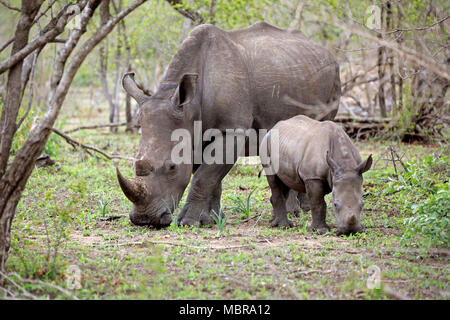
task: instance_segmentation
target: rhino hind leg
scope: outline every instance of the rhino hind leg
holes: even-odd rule
[[[298,193],[297,198],[300,204],[300,207],[303,212],[309,212],[311,209],[309,198],[307,194],[308,193]]]
[[[330,228],[326,222],[326,204],[324,199],[325,193],[325,186],[321,180],[309,180],[305,182],[306,188],[308,197],[309,197],[312,214],[312,223],[308,229],[320,233],[324,233],[330,230]]]
[[[290,189],[286,200],[286,206],[287,212],[297,217],[299,216],[301,206],[298,199],[298,195],[297,191]]]
[[[293,227],[293,223],[287,218],[286,200],[289,194],[289,188],[275,175],[266,175],[267,179],[272,192],[272,195],[270,199],[273,209],[272,213],[273,217],[270,223],[272,227],[288,228]]]

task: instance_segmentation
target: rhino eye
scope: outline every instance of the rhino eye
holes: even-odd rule
[[[333,205],[335,208],[339,208],[341,204],[340,200],[335,200],[333,203]]]

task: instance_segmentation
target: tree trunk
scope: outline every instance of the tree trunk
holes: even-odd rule
[[[391,100],[392,98],[391,114],[395,114],[397,107],[397,102],[396,85],[394,65],[394,53],[392,49],[389,49],[387,53],[387,61],[389,66],[390,78]],[[387,31],[391,31],[392,28],[393,30],[394,24],[392,6],[391,1],[386,1],[386,26]]]
[[[13,137],[17,129],[16,122],[22,99],[25,86],[22,81],[22,76],[23,60],[20,61],[11,67],[8,74],[4,107],[5,112],[2,112],[0,120],[0,177],[3,175],[7,168],[8,159]],[[23,0],[22,3],[21,15],[16,30],[11,56],[15,54],[25,47],[28,43],[28,39],[31,27],[33,26],[33,21],[39,10],[44,0],[39,0],[29,1]]]
[[[58,52],[50,82],[50,93],[48,99],[46,112],[42,120],[33,126],[25,142],[14,158],[14,159],[0,179],[0,271],[4,272],[10,244],[10,231],[16,208],[27,181],[33,170],[35,161],[44,148],[59,113],[75,74],[87,56],[111,31],[117,23],[146,0],[136,0],[116,16],[110,19],[95,31],[91,37],[79,46],[79,50],[71,58],[70,63],[66,66],[67,60],[78,44],[81,37],[86,31],[86,27],[96,9],[100,4],[101,0],[91,0],[81,13],[80,22],[80,29],[73,29],[63,48]],[[2,118],[9,116],[8,112],[2,109]],[[26,7],[30,2],[23,0],[22,7]],[[16,89],[23,87],[19,81]],[[18,25],[17,30],[21,29],[23,25]],[[0,286],[4,280],[0,278]]]
[[[378,58],[377,62],[378,70],[378,99],[381,115],[383,117],[387,117],[386,106],[385,93],[384,88],[385,66],[385,46],[379,46],[378,51]],[[384,6],[382,4],[380,17],[381,21],[381,31],[378,35],[378,38],[381,39],[383,38],[384,24],[383,18],[384,14]]]

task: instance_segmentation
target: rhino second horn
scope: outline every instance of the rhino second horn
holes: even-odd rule
[[[123,192],[128,199],[132,202],[136,204],[141,202],[147,198],[148,192],[146,187],[143,181],[139,178],[131,179],[127,179],[123,177],[118,168],[116,168],[117,175],[120,186]]]
[[[143,90],[139,88],[134,79],[134,72],[127,72],[129,73],[125,73],[122,79],[122,83],[123,87],[127,93],[137,101],[139,105],[141,105],[150,98],[150,95],[146,94]]]

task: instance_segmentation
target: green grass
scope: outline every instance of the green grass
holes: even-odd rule
[[[177,226],[178,207],[173,213],[173,225],[164,229],[132,226],[127,218],[132,206],[122,193],[116,180],[114,164],[101,157],[90,156],[79,150],[74,150],[57,137],[51,139],[54,166],[35,169],[27,184],[12,226],[12,241],[6,272],[16,272],[20,277],[54,284],[67,289],[67,267],[77,265],[81,271],[81,289],[69,291],[76,296],[83,299],[292,299],[300,297],[311,299],[385,299],[390,297],[381,290],[367,289],[368,268],[372,265],[380,267],[383,284],[413,299],[448,299],[449,283],[448,256],[436,252],[448,249],[448,226],[441,217],[448,219],[448,157],[448,148],[400,144],[395,146],[409,167],[408,175],[397,165],[397,177],[391,161],[384,161],[388,143],[372,141],[357,143],[362,156],[374,153],[374,168],[365,174],[363,224],[366,228],[364,233],[349,237],[336,237],[333,232],[321,235],[306,231],[312,215],[301,213],[299,217],[291,217],[296,227],[287,230],[268,227],[271,212],[270,191],[265,177],[258,178],[259,165],[236,165],[223,182],[222,208],[225,217],[211,228]],[[140,136],[124,133],[122,127],[116,135],[106,129],[74,132],[73,137],[85,143],[95,145],[111,153],[135,155]],[[16,276],[15,281],[40,298],[69,298],[64,294],[41,283],[22,283]],[[118,160],[122,173],[129,178],[133,175],[132,164],[125,160]],[[336,224],[327,195],[328,212],[327,221],[334,229]],[[86,120],[74,118],[65,123],[65,128],[76,126]],[[109,216],[122,216],[114,220],[103,219]],[[102,123],[102,119],[93,119],[91,123]],[[10,282],[6,288],[14,289]]]

